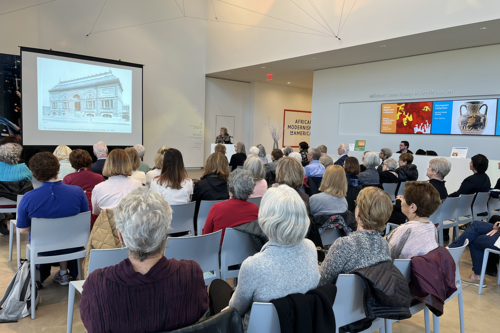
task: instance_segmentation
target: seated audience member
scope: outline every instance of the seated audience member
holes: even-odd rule
[[[306,177],[322,177],[325,171],[325,167],[321,164],[319,162],[320,156],[321,158],[321,153],[316,149],[312,148],[309,150],[308,157],[309,163],[308,165],[304,167]]]
[[[487,171],[489,162],[485,155],[477,154],[471,158],[470,169],[473,173],[472,175],[464,179],[464,180],[461,184],[459,190],[449,195],[451,197],[456,197],[463,194],[471,194],[479,192],[486,192],[490,191],[491,185],[489,177],[485,172]]]
[[[9,143],[15,143],[19,145],[22,143],[20,139],[15,136],[11,135],[5,137],[1,140],[0,141],[0,146]]]
[[[90,170],[92,165],[92,159],[90,155],[86,150],[77,149],[73,150],[69,156],[69,162],[71,163],[71,167],[77,171],[67,175],[62,181],[65,184],[78,186],[87,192],[87,191],[92,192],[95,186],[105,180],[103,176],[99,174],[94,173]]]
[[[327,148],[325,145],[321,145],[316,148],[320,151],[321,155],[321,156],[325,156],[327,153]]]
[[[416,155],[426,155],[426,151],[422,149],[418,149],[415,154]]]
[[[436,152],[432,150],[427,150],[426,153],[427,156],[438,156],[437,152]]]
[[[441,203],[439,193],[434,186],[426,182],[409,181],[403,189],[403,196],[400,196],[402,213],[407,217],[408,221],[392,231],[386,238],[390,248],[392,259],[410,259],[414,256],[422,256],[437,248],[439,245],[437,242],[437,230],[434,224],[439,221],[430,221],[429,218],[438,208]]]
[[[258,143],[257,148],[259,148],[259,157],[265,166],[268,162],[269,164],[267,157],[266,151],[263,145]]]
[[[379,171],[380,180],[380,184],[389,183],[397,183],[400,181],[397,173],[396,170],[398,168],[398,164],[394,159],[390,158],[385,160],[384,159],[382,171],[380,173]]]
[[[249,170],[252,174],[254,179],[255,185],[254,191],[250,196],[250,198],[257,198],[262,197],[267,190],[268,186],[266,180],[264,179],[265,175],[265,168],[262,162],[258,157],[251,156],[244,162],[244,169]]]
[[[160,175],[162,168],[163,164],[164,152],[170,148],[168,146],[164,146],[159,149],[158,150],[156,155],[154,159],[155,168],[146,173],[146,181],[147,185],[150,185],[151,181],[156,177]]]
[[[64,184],[58,179],[59,167],[59,162],[55,156],[49,152],[41,152],[34,155],[30,160],[29,165],[34,177],[42,182],[42,186],[29,192],[24,195],[18,207],[17,220],[17,227],[22,232],[30,232],[29,241],[31,241],[31,222],[32,218],[48,218],[50,219],[74,216],[80,213],[88,211],[88,200],[82,189],[78,187]],[[68,285],[70,281],[70,275],[75,280],[79,272],[76,260],[59,262],[60,270],[54,277],[54,281],[62,285]],[[80,248],[72,249],[68,249],[45,252],[44,255],[59,255],[71,253],[80,250]],[[43,282],[50,274],[50,264],[40,265],[41,281]],[[68,263],[70,272],[68,275]]]
[[[413,153],[409,148],[410,145],[408,141],[401,141],[400,145],[399,143],[399,148],[400,150],[395,153],[397,153],[401,154],[408,153],[413,154]]]
[[[343,166],[333,165],[326,169],[319,189],[320,193],[311,196],[309,201],[312,215],[330,215],[343,213],[348,210],[348,204],[346,199],[347,189],[347,180]]]
[[[234,309],[243,317],[243,324],[245,331],[248,325],[250,313],[253,302],[266,302],[284,297],[290,294],[305,293],[317,287],[319,280],[319,275],[317,263],[317,252],[313,242],[305,238],[309,228],[309,219],[304,204],[295,190],[285,185],[269,189],[263,197],[259,212],[258,223],[262,230],[269,239],[260,252],[248,258],[242,263],[239,273],[237,286],[229,302],[229,307]]]
[[[307,212],[309,214],[311,214],[309,196],[305,193],[300,190],[303,185],[304,175],[304,169],[301,164],[298,160],[292,157],[285,157],[280,160],[276,169],[276,185],[272,186],[287,185],[296,190],[296,191],[305,203]]]
[[[139,155],[136,150],[132,147],[127,147],[129,148],[125,148],[125,151],[129,157],[132,167],[132,175],[129,177],[139,180],[142,184],[146,184],[146,174],[142,171],[138,170],[140,166],[140,160]]]
[[[204,315],[209,305],[202,269],[197,263],[191,260],[167,259],[163,254],[166,246],[168,233],[171,226],[172,210],[162,196],[145,187],[141,187],[128,194],[113,211],[119,239],[128,248],[128,258],[113,266],[98,269],[91,273],[85,281],[80,304],[80,311],[82,322],[89,333],[98,332],[154,332],[175,330],[195,323]]]
[[[279,149],[274,149],[271,154],[271,156],[272,162],[265,165],[265,178],[268,184],[270,185],[275,182],[275,178],[274,180],[270,172],[275,172],[276,170],[277,165],[279,161],[283,156],[283,152]]]
[[[204,167],[204,173],[199,182],[196,182],[194,187],[192,201],[197,202],[197,211],[201,200],[224,200],[229,199],[229,194],[227,186],[227,180],[229,176],[229,169],[226,157],[221,153],[213,153],[208,158]]]
[[[103,141],[100,141],[93,145],[93,152],[96,157],[97,157],[97,161],[92,164],[91,171],[98,174],[102,174],[103,169],[105,164],[108,153],[108,149],[106,145]]]
[[[243,166],[244,162],[245,161],[247,157],[246,153],[245,146],[242,142],[237,142],[235,145],[235,149],[236,153],[232,155],[229,164],[230,168],[231,166],[231,171],[237,169],[238,166]]]
[[[325,168],[326,171],[326,168],[332,165],[334,165],[333,159],[328,155],[324,155],[320,157],[319,161]]]
[[[185,204],[191,202],[191,197],[193,193],[193,182],[188,176],[188,174],[184,166],[182,154],[179,150],[172,148],[165,151],[163,161],[163,167],[160,175],[154,178],[151,182],[150,188],[154,192],[159,192],[170,205],[174,205]]]
[[[472,261],[472,267],[473,273],[470,277],[471,282],[475,283],[479,283],[482,266],[483,262],[484,252],[487,249],[491,249],[498,250],[498,247],[494,245],[497,242],[500,235],[500,222],[496,222],[495,224],[481,221],[474,221],[457,239],[455,242],[452,243],[447,247],[454,248],[462,246],[467,238],[469,241],[469,248]]]
[[[260,152],[258,148],[256,146],[252,146],[251,148],[250,146],[249,152],[249,156],[247,156],[247,158],[248,160],[248,157],[253,156],[258,157],[259,152]]]
[[[71,165],[69,159],[69,155],[70,155],[72,151],[69,147],[64,145],[60,145],[55,149],[53,153],[59,161],[60,165],[60,169],[58,177],[61,180],[63,180],[65,176],[76,171],[75,170]]]
[[[376,153],[372,152],[367,152],[364,156],[364,163],[366,170],[362,172],[358,175],[359,181],[361,186],[378,186],[380,183],[380,179],[379,174],[376,169],[379,164],[379,158]]]
[[[370,151],[364,151],[361,159],[362,161],[362,163],[360,165],[360,173],[366,171],[367,168],[366,167],[364,164],[365,162],[365,155]]]
[[[225,155],[226,153],[226,146],[224,144],[218,143],[214,148],[214,152],[219,152]]]
[[[139,166],[138,170],[144,172],[145,174],[150,171],[150,168],[148,164],[143,161],[143,160],[145,153],[145,148],[143,145],[137,144],[132,147],[136,150],[139,155],[140,161],[140,168]]]
[[[448,197],[448,193],[446,188],[444,179],[448,174],[451,170],[451,166],[452,166],[451,162],[444,158],[435,158],[430,160],[426,175],[429,179],[429,183],[434,186],[440,195],[440,199],[443,200]]]
[[[344,163],[344,168],[346,175],[347,185],[347,191],[346,198],[348,205],[348,210],[354,213],[355,205],[356,207],[355,201],[361,189],[358,176],[360,172],[360,167],[357,158],[353,157],[347,157]]]
[[[418,171],[416,165],[412,164],[414,158],[412,153],[405,153],[400,155],[398,162],[399,168],[394,171],[398,173],[398,177],[400,182],[412,181],[416,181],[418,178]]]
[[[230,199],[223,202],[215,203],[211,208],[207,217],[205,225],[203,229],[203,235],[222,230],[221,240],[220,244],[222,244],[226,228],[230,228],[236,226],[256,220],[259,208],[254,203],[246,201],[253,192],[255,185],[251,171],[242,169],[236,169],[229,175],[228,184]]]
[[[291,152],[292,153],[293,152],[293,148],[289,147],[291,146],[286,146],[284,150],[284,156],[289,156]],[[325,149],[326,151],[326,146]]]
[[[347,155],[349,151],[349,145],[344,143],[338,147],[338,152],[339,156],[338,160],[333,164],[343,166],[344,164],[345,159],[348,157]]]
[[[392,203],[388,194],[379,188],[375,187],[367,187],[360,191],[357,200],[357,206],[355,211],[355,215],[357,223],[357,230],[347,236],[339,238],[332,244],[325,259],[321,265],[320,270],[321,278],[319,284],[320,286],[328,284],[335,283],[339,274],[349,274],[356,270],[376,265],[383,262],[391,261],[390,250],[387,241],[380,236],[379,232],[383,230],[392,210]]]
[[[393,154],[391,149],[387,148],[382,148],[379,154],[379,158],[383,161],[382,162],[377,168],[377,170],[380,174],[383,170],[381,169],[383,169],[384,161],[390,158],[392,155]]]
[[[298,152],[293,152],[291,153],[290,153],[288,157],[290,157],[294,158],[300,162],[301,164],[302,162],[302,158],[300,153]]]
[[[308,152],[309,146],[307,142],[300,142],[299,145],[300,149],[299,153],[301,154],[302,162],[301,162],[304,167],[308,165],[309,163]]]
[[[130,160],[127,154],[123,149],[114,149],[107,158],[103,171],[103,177],[110,177],[105,181],[96,185],[92,193],[92,213],[95,215],[99,215],[102,210],[115,208],[123,198],[135,189],[142,186],[142,184],[139,180],[128,177],[132,174],[132,168]]]

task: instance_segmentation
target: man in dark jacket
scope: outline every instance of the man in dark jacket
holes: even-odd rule
[[[94,154],[97,158],[96,162],[92,164],[91,171],[95,173],[100,174],[102,175],[102,171],[104,167],[108,153],[108,149],[106,145],[103,141],[99,141],[93,146],[93,150]]]

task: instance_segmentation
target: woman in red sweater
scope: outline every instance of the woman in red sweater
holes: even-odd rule
[[[230,228],[236,226],[256,220],[258,217],[258,208],[254,203],[246,201],[253,192],[255,185],[253,175],[250,170],[242,169],[237,169],[230,173],[228,181],[228,187],[230,199],[213,205],[209,212],[203,231],[203,235],[222,230],[221,245],[223,240],[226,228]]]
[[[163,255],[167,240],[168,231],[171,226],[172,210],[161,194],[152,192],[149,188],[141,187],[127,195],[114,210],[114,217],[120,240],[128,248],[129,257],[117,265],[97,270],[91,273],[85,282],[80,305],[81,318],[88,332],[154,332],[175,330],[192,324],[199,320],[207,310],[209,304],[202,270],[195,261],[168,259]]]

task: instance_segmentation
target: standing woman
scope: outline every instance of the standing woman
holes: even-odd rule
[[[155,177],[151,182],[150,188],[154,192],[159,192],[170,205],[175,205],[188,203],[191,201],[191,197],[193,193],[193,181],[189,178],[184,166],[182,154],[178,149],[170,148],[164,153],[163,164],[160,176]]]
[[[138,170],[141,165],[141,161],[138,153],[135,148],[131,147],[127,147],[129,148],[125,148],[125,151],[129,157],[133,171],[131,176],[129,177],[139,180],[142,184],[146,184],[146,174],[142,171]]]
[[[64,145],[60,145],[55,149],[53,153],[56,157],[58,160],[60,164],[60,168],[59,172],[58,177],[61,180],[67,175],[75,172],[75,170],[71,165],[69,159],[69,157],[72,151],[69,147]]]
[[[238,166],[243,166],[245,161],[247,157],[246,153],[245,146],[242,142],[236,142],[235,147],[236,153],[231,156],[231,159],[229,164],[233,170],[237,169]]]
[[[216,145],[217,143],[226,144],[231,144],[231,138],[228,132],[227,133],[227,128],[223,127],[221,127],[220,132],[220,136],[219,134],[216,138]]]

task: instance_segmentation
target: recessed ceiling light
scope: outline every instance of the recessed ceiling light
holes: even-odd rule
[[[317,58],[314,57],[310,59],[314,60]]]
[[[488,27],[482,27],[479,29],[484,30],[488,29],[486,28]]]
[[[287,84],[291,84],[291,82],[287,82]]]
[[[385,48],[386,47],[385,43],[384,45],[380,45],[380,47]]]
[[[264,68],[263,69],[267,67],[263,66],[260,68]]]

